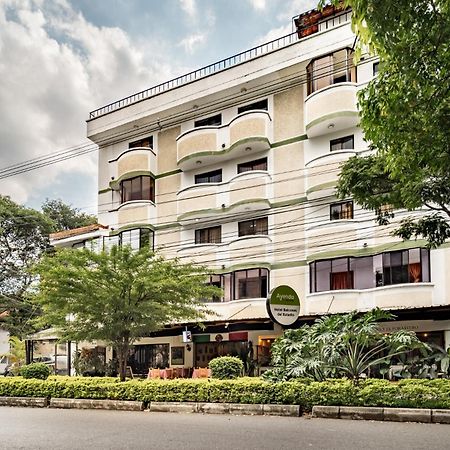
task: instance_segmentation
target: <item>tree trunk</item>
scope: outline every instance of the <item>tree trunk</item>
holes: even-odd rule
[[[120,382],[125,381],[126,377],[126,373],[127,361],[129,349],[129,339],[128,335],[124,335],[126,336],[122,336],[120,344],[117,347],[117,353],[119,368],[119,372]]]

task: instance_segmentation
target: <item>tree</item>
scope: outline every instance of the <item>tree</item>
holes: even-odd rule
[[[61,331],[61,340],[86,341],[102,340],[115,349],[119,363],[119,372],[121,380],[125,379],[126,363],[130,345],[138,338],[160,329],[172,322],[202,319],[206,311],[202,303],[196,299],[209,298],[218,294],[218,288],[205,285],[206,275],[205,268],[167,260],[145,248],[135,252],[128,246],[121,247],[113,246],[111,250],[98,253],[85,249],[79,250],[65,249],[56,251],[54,255],[45,256],[36,266],[35,271],[39,276],[40,280],[35,300],[42,308],[43,314],[40,323],[54,326]]]
[[[97,223],[97,216],[81,213],[79,209],[65,203],[61,199],[55,200],[49,200],[48,197],[41,207],[44,214],[51,219],[54,225],[53,227],[53,231],[59,231],[68,230],[93,224]]]
[[[450,55],[449,51],[450,33],[450,3],[446,0],[345,0],[343,5],[352,7],[353,27],[359,38],[359,50],[368,49],[380,57],[379,74],[359,93],[358,100],[361,112],[361,128],[375,153],[369,156],[350,158],[343,166],[337,190],[340,197],[352,197],[365,208],[375,211],[379,222],[383,224],[392,219],[393,215],[386,206],[412,211],[424,208],[420,215],[402,221],[395,234],[405,239],[420,236],[428,240],[429,246],[439,246],[450,237]]]
[[[28,270],[40,257],[49,246],[48,236],[52,229],[52,222],[42,214],[37,211],[17,204],[8,197],[0,196],[0,313],[8,311],[2,322],[2,326],[9,331],[11,335],[23,337],[33,330],[30,319],[38,313],[36,306],[30,303],[25,294],[27,288],[33,279]]]
[[[375,309],[360,316],[356,311],[342,315],[325,316],[319,319],[311,326],[305,325],[297,330],[286,330],[282,336],[272,345],[272,361],[274,369],[268,371],[266,377],[277,380],[284,380],[292,378],[307,377],[320,381],[330,378],[345,376],[356,381],[365,373],[384,364],[389,364],[393,357],[404,354],[412,350],[428,348],[425,344],[420,342],[414,332],[401,330],[387,335],[379,331],[378,325],[381,320],[389,320],[395,317],[390,313],[379,309]]]

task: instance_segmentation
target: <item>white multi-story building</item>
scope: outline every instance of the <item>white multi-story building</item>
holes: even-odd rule
[[[300,296],[301,308],[296,327],[324,314],[381,308],[393,311],[399,319],[384,326],[385,331],[401,328],[414,330],[424,339],[450,346],[450,251],[446,248],[428,251],[422,241],[403,242],[390,236],[391,227],[376,226],[373,213],[361,209],[350,199],[341,202],[334,195],[340,164],[351,156],[370,152],[358,124],[357,92],[377,74],[377,59],[366,55],[356,65],[352,64],[355,38],[350,26],[351,11],[328,8],[321,12],[314,10],[298,16],[296,32],[90,112],[86,135],[99,146],[98,200],[99,222],[107,226],[79,234],[75,232],[52,235],[55,246],[79,246],[91,239],[98,248],[114,244],[151,245],[168,257],[205,264],[215,272],[210,282],[224,289],[223,297],[208,305],[218,313],[206,321],[204,330],[193,324],[181,324],[144,337],[135,345],[134,370],[143,372],[155,364],[156,353],[164,356],[163,366],[203,367],[218,354],[254,355],[261,367],[267,364],[270,344],[283,330],[271,321],[266,311],[266,299],[271,288],[288,284]],[[182,332],[187,325],[193,336],[193,344],[182,343]],[[399,210],[395,220],[405,215]]]

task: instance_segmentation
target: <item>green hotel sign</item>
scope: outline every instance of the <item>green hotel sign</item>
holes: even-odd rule
[[[294,289],[286,285],[282,285],[273,289],[270,293],[266,303],[267,310],[270,318],[275,322],[283,326],[288,326],[293,324],[298,318],[300,311],[300,300]]]

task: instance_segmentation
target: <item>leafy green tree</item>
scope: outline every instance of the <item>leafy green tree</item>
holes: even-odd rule
[[[206,268],[167,260],[145,248],[135,252],[129,246],[119,247],[115,246],[108,252],[96,253],[86,249],[78,250],[65,249],[56,251],[54,255],[45,256],[37,265],[35,270],[40,280],[35,300],[42,307],[43,313],[40,323],[54,326],[61,331],[61,340],[86,341],[102,340],[116,350],[119,363],[119,372],[121,380],[125,379],[126,363],[130,345],[138,338],[160,329],[172,322],[202,319],[206,311],[203,303],[196,299],[210,298],[221,293],[216,288],[205,285]]]
[[[427,346],[419,341],[415,333],[402,330],[388,334],[380,332],[378,326],[380,321],[393,319],[395,317],[390,313],[379,309],[375,309],[360,316],[356,311],[347,314],[327,316],[319,319],[311,326],[306,325],[296,330],[286,330],[282,336],[272,345],[272,363],[274,368],[265,374],[267,378],[277,380],[286,380],[291,378],[308,377],[321,381],[330,378],[345,376],[356,381],[361,378],[361,375],[382,365],[388,364],[396,356],[404,354],[412,350],[427,348]]]
[[[40,257],[49,246],[48,236],[52,229],[52,223],[48,218],[39,212],[17,204],[8,197],[0,196],[0,313],[7,311],[1,325],[13,335],[22,337],[33,330],[30,319],[38,313],[36,306],[30,303],[25,294],[27,288],[33,279],[28,270]]]
[[[359,50],[368,49],[380,57],[379,74],[359,93],[358,100],[361,112],[361,128],[375,153],[366,157],[353,157],[343,165],[338,186],[338,194],[342,197],[352,197],[365,208],[376,211],[379,222],[383,224],[391,220],[394,215],[386,211],[385,205],[411,211],[424,208],[425,212],[402,221],[394,234],[403,238],[422,237],[427,240],[430,246],[439,246],[450,237],[450,50],[450,2],[442,0],[345,0],[343,5],[352,7],[353,27],[359,38]],[[332,0],[336,5],[339,0]]]
[[[73,229],[97,223],[97,216],[83,213],[77,208],[73,208],[72,206],[65,203],[60,199],[54,200],[49,200],[48,197],[41,207],[44,214],[51,219],[54,225],[53,232]]]

